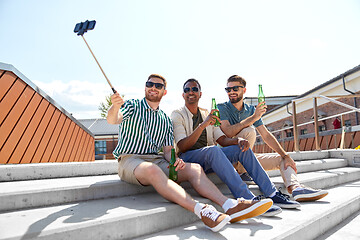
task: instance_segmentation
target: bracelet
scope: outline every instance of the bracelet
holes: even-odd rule
[[[290,155],[286,154],[283,156],[281,156],[284,160],[286,156],[287,157]]]

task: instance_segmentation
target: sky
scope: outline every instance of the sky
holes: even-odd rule
[[[125,95],[125,99],[144,98],[145,81],[150,74],[155,73],[160,74],[168,80],[167,95],[163,97],[160,106],[167,114],[184,105],[182,94],[183,83],[190,78],[198,79],[202,88],[202,96],[200,106],[209,109],[211,105],[211,98],[215,98],[218,103],[227,101],[227,95],[224,90],[228,78],[234,74],[242,76],[247,82],[246,97],[255,97],[258,93],[258,84],[262,84],[265,96],[299,95],[335,77],[360,64],[360,0],[305,0],[301,1],[281,0],[232,0],[217,1],[213,0],[107,0],[100,1],[88,0],[0,0],[0,62],[12,65],[75,117],[79,119],[100,117],[99,105],[111,94],[111,90],[82,38],[73,32],[76,23],[92,20],[96,20],[95,29],[87,32],[84,36],[111,82],[117,91]]]

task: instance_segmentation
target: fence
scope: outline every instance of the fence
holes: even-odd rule
[[[344,123],[344,115],[356,112],[360,112],[360,109],[354,107],[333,99],[331,98],[350,98],[359,97],[360,95],[330,96],[327,97],[321,95],[312,97],[313,101],[314,120],[301,124],[297,124],[296,102],[310,98],[292,99],[293,117],[293,126],[283,128],[275,131],[270,131],[273,133],[284,131],[289,129],[293,129],[293,137],[284,138],[279,140],[279,142],[286,152],[299,151],[322,150],[341,148],[355,148],[360,145],[360,126],[346,127]],[[349,111],[337,114],[324,118],[318,119],[317,98],[322,98],[342,106],[342,107],[352,109]],[[319,128],[318,121],[332,118],[341,116],[341,129],[326,131],[319,133]],[[259,142],[255,144],[253,151],[257,153],[265,153],[272,152],[274,151],[263,142]],[[313,123],[314,125],[314,134],[299,135],[298,130],[300,126],[306,125]]]

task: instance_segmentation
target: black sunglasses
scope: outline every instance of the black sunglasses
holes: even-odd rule
[[[226,87],[225,90],[227,93],[231,92],[231,90],[235,91],[235,92],[239,91],[239,88],[244,88],[244,86],[235,86],[231,87]]]
[[[184,93],[186,93],[190,92],[191,89],[192,91],[193,92],[198,92],[199,90],[199,88],[197,87],[193,87],[191,88],[187,87],[183,89]]]
[[[160,90],[164,87],[165,90],[165,85],[160,83],[156,83],[148,81],[147,83],[146,81],[146,87],[148,88],[152,88],[155,84],[155,88]]]

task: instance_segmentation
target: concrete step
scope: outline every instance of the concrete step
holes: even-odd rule
[[[0,165],[0,182],[14,181],[33,180],[41,179],[62,178],[70,177],[89,176],[102,175],[117,174],[117,169],[118,165],[116,160],[98,160],[100,161],[88,162],[77,162],[55,163],[42,163],[20,164],[10,164]]]
[[[0,213],[0,239],[50,239],[54,240],[59,239],[123,239],[130,238],[159,231],[181,225],[190,223],[198,220],[196,215],[184,209],[178,205],[168,202],[159,195],[155,193],[149,193],[117,198],[112,198],[88,201],[83,201],[74,203],[48,207],[16,211],[12,212]],[[199,197],[194,198],[204,203],[210,203],[210,201]]]
[[[155,192],[154,188],[150,186],[145,187],[131,184],[121,181],[118,175],[103,175],[99,176],[77,177],[66,178],[46,179],[27,181],[22,181],[0,182],[0,212],[21,209],[48,206],[79,201],[83,201],[106,198],[130,196],[144,193]],[[221,180],[214,174],[209,174],[208,176],[210,180],[216,184],[222,184]],[[184,188],[191,188],[190,184],[186,183],[182,183]]]
[[[315,171],[324,170],[328,169],[339,168],[348,166],[348,164],[347,160],[339,158],[327,158],[329,159],[322,158],[324,159],[308,160],[303,160],[301,161],[297,160],[296,163],[298,173],[301,173]],[[270,177],[276,176],[280,176],[281,175],[279,170],[274,170],[270,171],[266,171]]]
[[[341,168],[322,170],[313,172],[309,172],[303,173],[298,174],[298,178],[301,183],[307,186],[314,188],[327,188],[331,187],[351,181],[355,181],[360,179],[360,168],[352,167],[345,167]],[[276,177],[271,177],[272,182],[274,182],[277,187],[281,187],[285,189],[282,178],[280,176]]]
[[[320,236],[360,210],[360,190],[359,192],[360,181],[355,181],[332,188],[328,189],[329,195],[321,200],[314,202],[302,203],[300,210],[285,210],[277,216],[273,217],[257,217],[233,224],[229,224],[218,233],[214,233],[205,228],[202,222],[199,221],[160,232],[145,236],[142,236],[135,239],[154,239],[158,240],[187,239],[240,239],[244,240],[249,239],[255,240],[272,239],[313,239]],[[340,239],[345,239],[342,235]],[[358,235],[356,239],[360,239]],[[356,228],[359,229],[357,224]]]
[[[360,211],[357,211],[357,212],[353,214],[342,222],[319,237],[317,240],[334,240],[341,239],[352,240],[356,240],[360,239]]]
[[[66,203],[113,197],[118,197],[129,196],[149,192],[156,192],[152,187],[143,187],[134,185],[121,181],[117,175],[105,175],[103,176],[77,177],[69,178],[48,179],[27,181],[4,182],[0,183],[0,211],[10,211],[18,209],[30,208],[47,206]],[[315,188],[322,188],[329,187],[346,182],[360,179],[360,168],[354,168],[349,167],[330,170],[297,174],[302,183]],[[284,187],[283,182],[281,177],[275,177],[271,180],[279,187]],[[222,183],[220,179],[214,174],[208,174],[209,178],[216,184]],[[256,195],[261,194],[257,185],[249,185],[250,189]],[[182,186],[187,189],[192,187],[185,182]],[[230,194],[229,190],[226,191]]]

